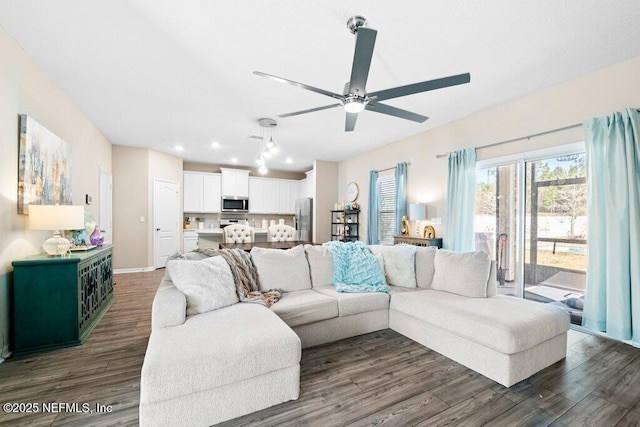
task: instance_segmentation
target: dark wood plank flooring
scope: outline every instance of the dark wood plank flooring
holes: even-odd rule
[[[567,358],[508,389],[390,330],[385,330],[302,351],[301,394],[299,399],[227,422],[224,426],[273,426],[277,425],[360,426],[385,425],[398,426],[479,425],[512,426],[516,425],[557,426],[591,425],[604,426],[640,426],[640,349],[597,337],[570,330]],[[116,275],[116,301],[87,340],[82,346],[9,359],[0,365],[0,402],[39,402],[88,403],[93,410],[96,404],[112,406],[110,413],[76,413],[0,414],[0,425],[56,426],[61,425],[80,426],[137,425],[140,372],[150,330],[151,301],[164,270],[154,272]]]

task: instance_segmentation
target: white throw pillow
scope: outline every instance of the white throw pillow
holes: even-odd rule
[[[251,251],[251,258],[256,268],[258,274],[259,286],[261,290],[279,289],[285,292],[289,292],[308,289],[312,289],[309,268],[304,247],[300,245],[288,250],[274,249],[269,249],[253,247]]]
[[[211,311],[234,304],[239,301],[230,268],[226,261],[221,257],[215,256],[200,261],[180,260],[169,261],[166,268],[176,288],[185,295],[187,304],[186,315],[193,315]]]
[[[330,248],[319,245],[304,245],[308,261],[312,285],[313,287],[326,286],[331,286],[333,283],[333,275],[334,271],[333,258]]]
[[[372,245],[368,247],[374,255],[382,255],[384,262],[384,271],[388,285],[412,288],[417,288],[416,277],[415,264],[416,246],[410,245],[396,245],[392,246],[382,245]]]
[[[435,267],[434,262],[437,249],[434,247],[417,247],[415,262],[416,276],[417,286],[421,288],[429,289],[432,283],[435,271]]]
[[[435,255],[435,272],[431,286],[431,289],[449,292],[468,297],[483,298],[487,298],[487,284],[489,276],[491,264],[491,260],[487,254],[481,251],[475,252],[461,253],[445,250],[438,250]]]

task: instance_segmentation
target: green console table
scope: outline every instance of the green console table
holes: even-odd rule
[[[85,252],[75,252],[70,256],[62,258],[43,255],[32,256],[22,260],[12,262],[14,269],[13,277],[14,331],[13,353],[17,355],[78,345],[82,343],[102,317],[114,300],[113,291],[112,245],[105,245]]]

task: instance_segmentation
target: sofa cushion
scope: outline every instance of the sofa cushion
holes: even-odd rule
[[[226,261],[221,257],[211,257],[199,261],[177,260],[169,261],[166,268],[176,288],[186,296],[186,314],[191,315],[203,313],[231,305],[239,301],[230,268]]]
[[[312,287],[323,286],[328,286],[332,285],[334,272],[332,252],[328,247],[319,245],[304,245],[309,265]]]
[[[431,289],[449,292],[468,297],[483,298],[487,298],[487,284],[491,267],[491,261],[488,255],[484,252],[479,251],[475,252],[461,253],[445,250],[440,250],[436,252],[434,263],[435,269],[433,281],[431,285]]]
[[[152,331],[156,329],[180,325],[184,323],[186,318],[186,296],[176,288],[174,284],[165,278],[163,278],[154,297],[152,305]]]
[[[237,304],[217,310],[189,317],[183,325],[152,331],[142,369],[141,386],[141,402],[157,402],[227,385],[260,375],[299,364],[301,353],[300,339],[281,319],[267,308],[258,304]]]
[[[331,241],[323,244],[331,249],[334,262],[334,267],[333,286],[340,292],[356,293],[363,292],[388,292],[388,287],[385,278],[380,268],[380,264],[376,258],[361,241],[351,242]]]
[[[179,252],[177,252],[167,258],[167,262],[177,260],[189,260],[196,261],[204,259],[210,256],[197,251],[190,251],[192,252],[187,252],[183,254]],[[168,269],[165,270],[164,280],[171,281],[171,278],[169,274]]]
[[[489,298],[471,298],[431,289],[417,292],[396,293],[391,296],[390,309],[401,312],[436,327],[506,354],[518,353],[565,332],[569,329],[569,315],[562,310],[548,305],[508,296],[497,296]]]
[[[389,295],[392,295],[396,293],[413,292],[419,291],[423,289],[418,287],[416,288],[409,288],[397,286],[389,286]]]
[[[435,271],[435,256],[437,249],[434,247],[417,247],[415,258],[416,281],[419,288],[430,289]]]
[[[280,289],[285,292],[297,291],[312,288],[308,263],[305,254],[304,246],[300,245],[287,250],[253,247],[251,251],[251,257],[258,273],[259,285],[260,290]]]
[[[291,327],[297,326],[328,319],[338,317],[338,304],[336,299],[330,297],[311,290],[304,290],[300,291],[288,292],[283,293],[282,298],[270,307],[285,323]]]
[[[384,245],[372,245],[368,247],[374,255],[382,255],[384,262],[384,270],[387,282],[390,285],[414,288],[417,286],[416,281],[415,262],[416,246],[412,245],[396,245],[392,246]]]
[[[339,316],[341,317],[378,310],[384,310],[389,308],[389,294],[385,293],[347,293],[337,292],[333,286],[325,286],[323,287],[315,287],[313,290],[333,298],[337,300]]]

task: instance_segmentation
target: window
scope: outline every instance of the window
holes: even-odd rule
[[[581,324],[581,308],[586,276],[587,224],[586,209],[587,199],[585,158],[582,145],[571,145],[515,157],[479,162],[477,169],[477,180],[475,226],[476,250],[485,250],[497,263],[498,293],[510,294],[545,303],[552,303],[566,308],[575,324]]]
[[[378,239],[381,244],[392,244],[395,233],[396,217],[395,211],[396,201],[396,197],[395,174],[392,172],[378,177],[377,187],[378,195],[378,221],[379,225],[378,232]]]

